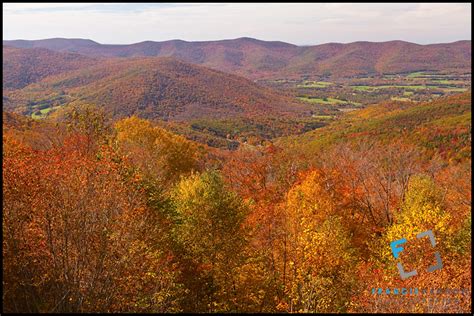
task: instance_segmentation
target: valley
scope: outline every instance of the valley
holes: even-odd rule
[[[103,50],[99,50],[100,45],[76,40],[53,40],[28,42],[3,42],[17,47],[4,46],[4,67],[6,71],[4,78],[4,108],[37,119],[45,118],[68,104],[89,103],[103,107],[112,118],[134,115],[149,119],[155,119],[168,128],[191,139],[214,147],[235,149],[241,143],[263,145],[279,137],[302,133],[325,126],[348,112],[387,100],[406,102],[429,101],[441,96],[467,91],[471,88],[471,73],[458,70],[433,71],[419,71],[392,73],[357,74],[366,68],[356,68],[352,75],[342,77],[337,73],[327,72],[323,75],[306,75],[283,77],[275,79],[250,79],[270,75],[266,70],[259,70],[247,79],[240,76],[245,66],[229,69],[222,65],[214,64],[208,66],[229,72],[220,72],[202,66],[208,63],[186,58],[181,47],[178,54],[162,54],[161,48],[155,51],[157,56],[168,55],[176,57],[141,57],[140,49],[125,60],[118,47],[104,46]],[[267,42],[245,39],[218,42],[186,43],[185,48],[220,46],[236,50],[246,55],[252,47],[259,47],[259,53],[252,53],[250,58],[265,60],[280,50],[288,52],[296,48],[288,44]],[[168,47],[168,44],[150,43],[151,46]],[[346,69],[351,69],[352,60],[348,59]],[[272,75],[287,73],[283,68]],[[323,46],[310,49],[326,49],[333,46]],[[453,43],[455,48],[463,43]],[[263,52],[270,53],[261,58]],[[342,47],[354,47],[348,44]]]
[[[324,105],[332,105],[331,109],[345,111],[362,107],[389,99],[396,101],[416,102],[433,100],[438,97],[467,91],[471,89],[471,73],[454,74],[426,71],[428,72],[418,72],[394,74],[386,74],[375,76],[359,76],[348,78],[338,79],[331,81],[327,78],[322,77],[309,79],[310,78],[294,79],[261,80],[255,81],[269,87],[291,91],[299,99],[313,104]]]

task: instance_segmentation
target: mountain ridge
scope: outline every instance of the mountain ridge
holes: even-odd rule
[[[18,40],[3,41],[3,45],[25,48],[40,47],[62,52],[72,52],[94,57],[174,57],[183,61],[208,67],[222,71],[241,75],[251,79],[270,77],[315,75],[320,76],[349,77],[367,74],[407,72],[429,70],[437,71],[446,70],[462,73],[470,71],[471,63],[471,40],[456,41],[451,43],[419,44],[398,40],[379,42],[360,41],[351,43],[330,43],[308,46],[299,46],[279,41],[264,41],[246,37],[236,39],[213,41],[200,41],[190,42],[182,40],[154,41],[146,41],[130,44],[102,44],[86,39],[66,39],[60,38],[28,41]]]
[[[315,44],[309,44],[299,45],[282,41],[272,41],[243,36],[243,37],[224,39],[203,41],[205,40],[191,41],[175,38],[161,41],[147,40],[125,44],[109,43],[100,43],[100,42],[85,38],[74,38],[60,37],[39,39],[33,40],[23,39],[3,40],[3,45],[7,45],[6,42],[30,42],[63,41],[67,41],[88,42],[100,45],[111,45],[115,46],[120,45],[126,46],[148,42],[155,43],[160,43],[176,41],[188,43],[206,43],[219,42],[244,41],[251,41],[267,43],[280,43],[297,47],[309,47],[331,44],[340,44],[344,45],[358,43],[381,43],[400,42],[423,46],[446,44],[452,44],[462,42],[471,42],[471,40],[466,39],[462,39],[450,42],[442,42],[422,44],[399,39],[384,41],[366,41],[362,40],[344,43],[342,42],[330,42]]]

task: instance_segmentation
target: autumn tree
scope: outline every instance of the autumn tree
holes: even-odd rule
[[[200,281],[204,281],[197,293],[190,293],[190,298],[197,300],[191,303],[190,310],[213,311],[231,311],[236,309],[236,285],[237,279],[236,270],[243,262],[242,252],[247,240],[246,233],[242,226],[247,212],[247,208],[240,198],[227,189],[219,173],[215,171],[211,171],[199,175],[195,174],[182,180],[176,187],[173,193],[173,201],[176,213],[174,235],[184,254],[184,259],[197,266],[198,275],[190,277],[195,280],[196,276]]]
[[[411,177],[399,210],[394,215],[394,223],[390,225],[381,237],[373,236],[368,240],[371,256],[361,265],[360,274],[360,291],[353,301],[353,311],[382,312],[457,312],[471,308],[469,289],[471,280],[471,271],[462,268],[470,264],[471,259],[466,251],[470,245],[470,217],[465,221],[461,221],[461,227],[458,231],[453,224],[458,220],[451,216],[446,203],[444,190],[428,175],[418,174]],[[374,303],[375,297],[366,291],[371,288],[383,288],[456,289],[462,289],[461,293],[451,294],[442,293],[434,296],[429,293],[420,296],[425,300],[417,304],[410,304],[409,300],[398,300],[398,304],[394,305],[380,306]],[[395,257],[390,247],[391,243],[405,238],[402,251]],[[405,272],[417,271],[417,275],[402,279],[397,266],[400,262]],[[428,268],[438,263],[436,257],[437,251],[443,267],[429,273]],[[435,245],[430,238],[417,236],[427,231],[431,231],[435,239]]]
[[[356,252],[352,244],[351,234],[343,220],[338,214],[341,206],[338,202],[337,191],[331,182],[331,178],[320,171],[314,170],[306,175],[303,181],[289,191],[287,201],[287,215],[286,219],[288,224],[287,245],[283,266],[283,274],[288,295],[287,310],[291,312],[315,312],[342,311],[346,310],[348,297],[354,282],[353,270],[355,266]]]
[[[173,134],[159,127],[155,126],[149,121],[133,116],[117,122],[115,125],[117,145],[119,149],[135,166],[139,168],[142,175],[158,179],[167,183],[175,181],[182,175],[189,174],[191,171],[200,169],[200,161],[203,151],[193,143],[185,139],[181,136]]]
[[[58,123],[58,127],[63,129],[62,133],[80,134],[85,137],[87,146],[83,149],[91,153],[95,152],[99,146],[107,144],[111,136],[112,129],[110,117],[105,113],[104,109],[93,104],[78,102],[74,102],[53,113],[51,119]]]
[[[4,138],[3,167],[4,193],[3,208],[4,309],[13,312],[49,312],[172,311],[180,311],[175,294],[179,293],[179,285],[175,280],[175,273],[166,250],[150,242],[147,210],[143,195],[124,180],[120,171],[121,167],[113,160],[114,154],[112,148],[102,147],[96,155],[88,152],[89,140],[86,135],[76,134],[65,139],[64,144],[44,151],[34,150],[9,137]]]

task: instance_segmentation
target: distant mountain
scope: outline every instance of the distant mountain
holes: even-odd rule
[[[83,48],[94,46],[100,46],[102,45],[91,40],[83,39],[72,39],[56,38],[51,39],[37,40],[19,40],[3,41],[3,44],[6,45],[21,48],[45,48],[58,51],[73,51],[78,48],[85,49]]]
[[[30,84],[41,80],[46,77],[90,66],[97,63],[98,59],[78,54],[70,53],[60,53],[43,48],[23,49],[3,46],[3,89],[16,89],[24,87]]]
[[[52,39],[29,41],[22,40],[4,41],[4,45],[26,48],[40,47],[65,52],[74,52],[90,56],[117,57],[169,56],[191,63],[199,64],[219,70],[242,75],[251,78],[311,75],[324,75],[341,77],[358,75],[382,73],[397,73],[428,70],[439,71],[470,72],[471,62],[471,41],[459,41],[454,43],[422,45],[401,41],[379,42],[358,42],[346,44],[331,43],[313,46],[298,46],[282,42],[263,41],[250,38],[239,38],[232,40],[193,42],[175,40],[160,42],[149,41],[127,45],[112,45],[100,44],[90,40],[78,39]]]
[[[298,62],[291,65],[290,69],[298,72],[332,74],[336,76],[349,76],[365,74],[400,73],[419,71],[437,71],[470,72],[471,62],[471,41],[462,41],[446,44],[419,45],[402,41],[391,41],[378,43],[366,42],[358,42],[347,44],[325,44],[306,48],[299,58]]]
[[[22,89],[4,93],[4,108],[26,114],[53,106],[61,106],[77,100],[102,106],[116,118],[127,116],[134,114],[146,118],[156,118],[168,120],[188,120],[198,118],[217,118],[252,117],[256,115],[275,116],[309,114],[309,105],[298,103],[294,98],[256,84],[248,79],[180,61],[173,58],[163,57],[142,58],[104,59],[99,63],[46,78]]]

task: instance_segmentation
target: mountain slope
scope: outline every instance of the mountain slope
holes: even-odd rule
[[[129,45],[104,45],[89,40],[73,39],[51,39],[35,41],[4,41],[4,45],[19,47],[39,47],[62,51],[75,52],[91,56],[121,57],[170,56],[195,64],[201,64],[219,70],[242,75],[253,79],[267,77],[314,75],[327,75],[339,77],[380,73],[396,73],[429,70],[464,72],[470,72],[471,62],[471,41],[461,41],[444,44],[421,45],[400,41],[394,41],[377,43],[369,42],[358,42],[346,44],[331,43],[313,46],[300,47],[282,42],[270,42],[247,38],[241,38],[232,40],[197,42],[189,42],[178,40],[159,42],[148,41]]]
[[[430,70],[439,71],[453,71],[468,72],[471,64],[471,41],[463,41],[447,44],[420,45],[401,41],[381,42],[383,43],[359,42],[344,44],[327,44],[306,48],[294,63],[294,70],[298,72],[305,72],[327,73],[337,76],[349,76],[378,73],[399,73]]]
[[[247,79],[203,67],[185,63],[172,58],[133,58],[124,60],[110,59],[89,67],[50,77],[22,89],[4,94],[4,108],[28,114],[39,104],[48,104],[54,106],[60,106],[76,100],[101,105],[116,118],[135,114],[145,118],[155,118],[177,120],[187,120],[197,118],[216,118],[251,117],[257,115],[307,115],[309,107],[296,101],[292,98],[275,91],[260,86]]]
[[[60,53],[42,48],[22,49],[13,47],[3,46],[3,85],[4,89],[17,89],[22,88],[32,83],[37,82],[49,76],[59,74],[73,70],[90,66],[97,63],[98,59],[78,54],[70,53]]]
[[[445,97],[441,97],[435,101],[418,103],[388,101],[357,111],[348,114],[341,119],[326,127],[295,136],[291,136],[279,139],[278,143],[292,152],[300,152],[310,156],[337,143],[364,141],[380,141],[388,144],[402,138],[404,142],[413,144],[429,152],[435,151],[443,156],[460,160],[465,159],[470,159],[471,145],[471,92]]]

